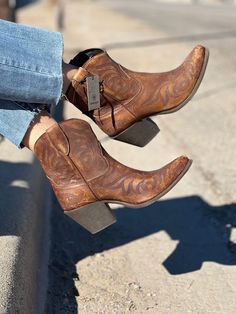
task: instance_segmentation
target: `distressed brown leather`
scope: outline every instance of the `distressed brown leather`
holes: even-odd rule
[[[67,96],[69,100],[84,113],[90,116],[102,130],[110,136],[116,135],[143,118],[173,109],[181,105],[189,97],[197,83],[204,63],[205,48],[199,45],[195,47],[182,64],[177,68],[171,71],[162,73],[141,73],[128,70],[111,59],[105,51],[100,50],[101,52],[92,57],[79,68],[67,92]],[[88,113],[85,77],[92,74],[98,76],[101,84],[101,101],[102,107]]]
[[[101,146],[91,128],[89,124],[83,120],[71,119],[54,126],[47,130],[37,141],[35,145],[35,153],[52,185],[54,191],[62,207],[66,211],[71,210],[96,201],[105,201],[126,203],[130,205],[138,206],[142,206],[142,204],[152,200],[170,188],[183,175],[189,162],[188,157],[180,157],[170,163],[161,169],[149,172],[132,169],[123,165],[112,158],[108,154]]]

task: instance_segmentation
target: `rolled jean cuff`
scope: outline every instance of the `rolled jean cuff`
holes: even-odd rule
[[[61,96],[63,81],[62,67],[63,51],[63,38],[61,34],[57,32],[50,32],[46,30],[0,20],[0,71],[1,75],[0,90],[0,99],[4,99],[9,100],[32,103],[57,104]]]
[[[0,133],[15,145],[19,148],[23,148],[22,142],[25,135],[31,123],[38,114],[39,114],[40,110],[38,107],[38,104],[31,104],[5,100],[0,100]]]

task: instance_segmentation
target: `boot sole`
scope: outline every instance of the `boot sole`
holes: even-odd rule
[[[116,140],[124,142],[135,146],[142,147],[146,146],[160,131],[159,127],[149,118],[146,118],[142,120],[135,123],[131,126],[117,135],[111,138]],[[192,91],[188,97],[179,105],[172,109],[162,111],[157,113],[149,116],[154,116],[173,113],[179,110],[187,104],[195,94],[199,87],[201,83],[204,76],[209,57],[209,50],[205,47],[205,54],[202,68],[198,79]]]
[[[107,203],[120,204],[127,207],[134,208],[140,208],[145,207],[150,205],[159,199],[167,193],[178,183],[188,170],[192,164],[192,160],[189,160],[186,166],[179,176],[172,183],[168,188],[158,195],[152,199],[148,201],[141,204],[132,204],[124,202],[117,201],[111,200],[106,200],[95,202],[91,204],[86,205],[74,210],[67,211],[63,212],[91,233],[94,234],[108,227],[116,222],[116,218],[113,212]]]

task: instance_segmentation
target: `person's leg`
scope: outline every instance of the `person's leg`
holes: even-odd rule
[[[70,65],[63,62],[63,40],[61,34],[23,25],[7,22],[0,19],[0,71],[1,75],[0,86],[0,99],[27,102],[51,104],[57,104],[63,94],[77,107],[84,113],[91,117],[104,132],[115,139],[139,146],[144,146],[160,131],[153,121],[147,118],[151,115],[172,112],[181,108],[195,93],[201,81],[206,67],[208,55],[207,50],[201,46],[196,47],[181,66],[172,71],[164,73],[139,73],[128,70],[116,63],[102,49],[91,49],[81,53],[72,60]],[[101,97],[102,108],[89,110],[87,94],[91,96],[92,101]],[[95,74],[99,80],[95,93],[94,88],[88,89],[88,78]],[[75,71],[79,66],[79,70]]]
[[[23,147],[22,146],[22,141],[27,131],[31,124],[41,111],[38,104],[32,104],[7,100],[0,99],[0,134],[1,134],[19,148]]]
[[[31,127],[29,137],[33,136],[32,145],[35,154],[42,166],[65,213],[92,233],[95,233],[107,227],[115,222],[115,217],[109,207],[108,203],[119,203],[125,206],[137,208],[150,205],[165,194],[180,180],[190,167],[191,162],[187,157],[181,156],[160,169],[152,171],[142,171],[130,168],[122,164],[115,160],[106,152],[98,141],[89,124],[83,120],[73,119],[67,120],[58,124],[51,120],[52,126],[48,128],[49,120],[41,121],[42,125],[41,127],[36,124]],[[37,137],[45,127],[46,131],[36,140]],[[36,138],[33,134],[34,127],[36,127]]]
[[[144,207],[154,202],[171,189],[182,177],[188,169],[191,163],[187,157],[180,157],[158,170],[150,171],[141,171],[127,167],[109,156],[98,141],[89,124],[83,120],[71,119],[58,124],[46,110],[36,104],[31,104],[0,100],[0,132],[19,147],[27,147],[36,155],[44,170],[64,211],[76,221],[93,233],[97,232],[115,222],[114,216],[109,208],[108,203],[119,203],[132,207]]]
[[[63,87],[62,92],[65,97],[66,95],[66,93],[68,89],[72,82],[72,81],[78,70],[78,67],[70,64],[68,64],[63,61],[62,65],[63,79]]]
[[[38,139],[51,127],[57,124],[57,123],[52,117],[46,110],[42,110],[35,118],[31,123],[22,141],[23,146],[27,147],[28,148],[33,152],[34,152],[34,146]]]
[[[24,102],[52,104],[57,104],[64,90],[66,91],[69,85],[69,80],[71,77],[71,71],[77,67],[63,62],[63,39],[61,34],[56,32],[51,32],[41,29],[0,20],[0,71],[1,75],[0,86],[0,99],[10,100]]]

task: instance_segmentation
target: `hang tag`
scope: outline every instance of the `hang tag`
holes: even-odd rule
[[[86,79],[87,90],[88,106],[88,110],[90,111],[95,109],[100,108],[100,89],[99,80],[97,76],[88,76]]]

